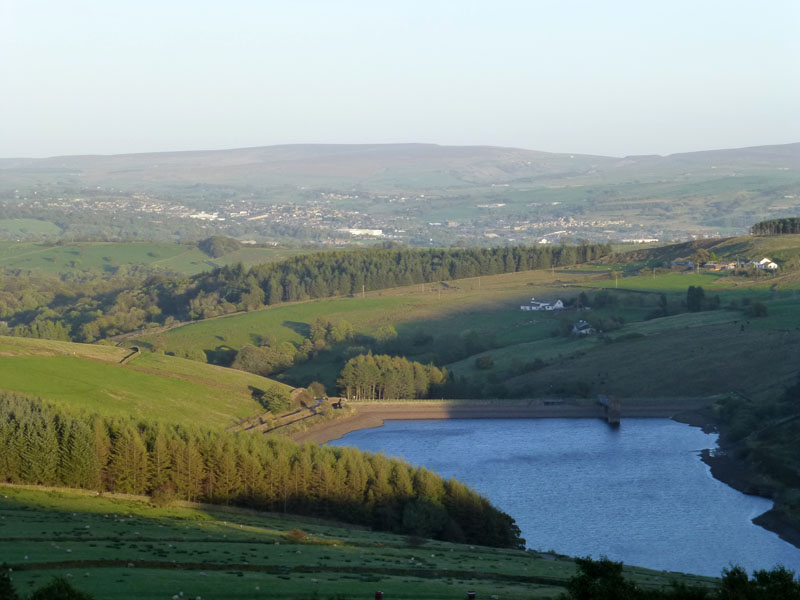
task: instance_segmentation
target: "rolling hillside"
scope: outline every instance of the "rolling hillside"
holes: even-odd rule
[[[0,241],[0,269],[39,271],[60,274],[79,272],[86,269],[93,269],[113,273],[120,266],[146,265],[167,270],[184,275],[192,275],[226,265],[241,263],[247,267],[257,264],[283,260],[307,251],[299,248],[277,248],[245,247],[217,258],[213,258],[204,253],[194,244],[181,244],[162,242],[76,242],[59,244],[26,242],[10,242]]]
[[[763,279],[673,272],[638,275],[638,270],[647,261],[640,256],[637,262],[561,271],[544,271],[460,280],[441,286],[413,286],[369,293],[365,298],[333,299],[287,305],[185,325],[156,336],[166,350],[180,355],[201,350],[213,359],[264,339],[300,344],[316,318],[350,322],[357,338],[289,368],[281,376],[296,385],[307,385],[316,378],[326,384],[330,394],[346,358],[367,351],[405,356],[409,359],[446,368],[462,386],[450,392],[457,395],[592,397],[598,393],[611,393],[628,398],[657,397],[661,398],[696,397],[734,391],[748,395],[764,396],[782,390],[798,371],[797,365],[785,360],[786,354],[800,339],[796,273],[791,272]],[[518,307],[533,298],[574,300],[582,291],[592,306],[600,292],[609,295],[607,303],[581,315],[573,311],[545,313],[523,312]],[[702,286],[709,297],[719,296],[719,308],[692,314],[685,309],[687,287]],[[758,253],[777,249],[775,240],[741,238],[715,242],[720,255],[748,244],[747,252]],[[605,334],[581,338],[564,334],[563,327],[582,319],[605,321]],[[764,304],[767,317],[747,318],[745,307],[755,302]],[[651,250],[665,256],[685,253],[688,245]],[[381,328],[392,325],[398,337],[379,342]],[[781,242],[786,257],[798,250],[798,239]],[[479,357],[490,357],[491,368],[475,366]],[[663,293],[668,315],[656,315]],[[749,355],[747,348],[760,347],[758,355]],[[770,372],[769,377],[754,377],[752,372]],[[155,341],[146,335],[139,339],[144,345]],[[746,363],[753,369],[742,369],[733,366]],[[610,268],[622,269],[612,278]]]
[[[780,264],[800,259],[800,235],[749,236],[701,239],[683,243],[660,246],[655,248],[637,249],[607,257],[601,262],[637,262],[649,266],[657,266],[677,259],[690,257],[701,249],[714,254],[721,260],[734,261],[738,259],[751,260],[769,256]]]
[[[160,421],[164,423],[192,423],[199,426],[227,428],[265,411],[254,398],[254,390],[264,390],[280,384],[252,374],[169,356],[146,353],[131,356],[131,350],[123,348],[0,336],[0,389],[41,397],[58,405],[91,413]]]
[[[165,333],[143,334],[132,339],[132,343],[161,344],[165,351],[180,355],[191,355],[199,350],[211,357],[242,348],[246,344],[257,344],[263,339],[270,339],[274,343],[289,342],[298,345],[309,333],[311,324],[319,317],[328,318],[331,322],[348,321],[353,327],[357,337],[374,339],[381,327],[392,325],[406,338],[427,322],[437,323],[433,330],[443,335],[459,335],[465,331],[465,320],[513,306],[518,309],[520,302],[527,302],[532,295],[552,294],[566,282],[575,282],[584,279],[587,275],[558,272],[555,277],[550,271],[529,271],[518,273],[460,280],[446,284],[428,284],[368,292],[363,297],[339,298],[279,305],[260,310],[192,323],[171,329]],[[322,379],[331,387],[342,366],[330,362],[331,354],[323,353],[306,363],[299,364],[290,371],[291,381],[305,385],[314,379]],[[357,340],[352,345],[357,346],[361,343]]]
[[[386,598],[414,599],[465,598],[467,591],[475,591],[480,599],[494,595],[510,600],[558,598],[576,568],[571,558],[544,552],[496,549],[425,540],[377,532],[324,520],[190,504],[158,509],[131,498],[94,497],[74,491],[49,492],[2,486],[0,498],[0,562],[11,567],[14,587],[24,594],[47,583],[54,576],[66,577],[71,584],[104,600],[128,600],[132,588],[141,600],[176,597],[245,599],[348,598],[372,598],[377,590],[383,590]],[[675,579],[690,585],[714,585],[711,578],[626,567],[626,575],[646,589],[665,588]]]

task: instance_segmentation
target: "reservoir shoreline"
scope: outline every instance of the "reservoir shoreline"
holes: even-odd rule
[[[352,402],[347,405],[352,415],[324,422],[310,427],[306,430],[292,434],[291,438],[298,443],[310,442],[322,444],[339,439],[348,433],[362,429],[382,426],[385,421],[398,420],[519,418],[605,418],[605,408],[597,404],[580,403],[576,401],[550,402],[536,399],[527,401],[444,401],[440,400]],[[698,411],[708,406],[711,400],[707,397],[663,402],[625,402],[621,408],[621,418],[672,418],[689,411]]]
[[[352,415],[324,422],[292,435],[292,439],[299,443],[309,442],[322,444],[339,439],[351,432],[363,429],[381,427],[385,421],[403,420],[454,419],[537,419],[548,418],[605,419],[605,412],[602,406],[570,401],[551,403],[539,400],[524,401],[442,401],[354,402],[349,404]],[[719,445],[724,450],[726,443],[724,431],[720,431],[720,425],[709,408],[712,398],[697,398],[660,402],[624,402],[621,408],[621,418],[665,418],[701,428],[708,432],[720,432]],[[713,477],[743,493],[775,500],[775,490],[763,485],[749,464],[733,457],[732,453],[703,451],[702,459],[710,468]],[[788,516],[774,508],[753,519],[754,523],[777,534],[780,538],[800,549],[800,527]]]

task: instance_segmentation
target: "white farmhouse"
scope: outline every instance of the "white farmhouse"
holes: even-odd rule
[[[523,305],[519,308],[524,311],[546,311],[561,310],[565,308],[562,301],[559,299],[553,305],[548,302],[540,302],[535,300],[535,298],[531,298],[531,303],[528,305]]]
[[[758,262],[759,268],[770,270],[778,270],[778,265],[769,258],[765,257]]]

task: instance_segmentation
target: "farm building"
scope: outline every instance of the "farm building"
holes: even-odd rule
[[[531,303],[528,305],[523,305],[519,308],[524,311],[543,311],[561,310],[565,308],[562,301],[560,299],[553,303],[536,301],[535,298],[531,298]]]
[[[778,265],[773,261],[770,258],[764,257],[757,263],[758,267],[762,269],[771,270],[778,270]]]
[[[591,335],[597,333],[597,331],[591,324],[584,320],[579,320],[573,324],[572,330],[572,334],[580,336],[587,335]]]

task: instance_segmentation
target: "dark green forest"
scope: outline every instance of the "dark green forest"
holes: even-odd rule
[[[758,222],[750,228],[753,235],[771,235],[794,234],[800,233],[800,217],[789,217],[785,218],[775,219]]]
[[[379,454],[370,454],[351,448],[336,448],[311,444],[299,445],[281,438],[228,433],[115,419],[98,415],[82,416],[71,415],[37,400],[6,393],[0,395],[0,481],[16,483],[63,486],[136,494],[149,494],[155,503],[166,503],[176,498],[331,518],[393,532],[499,547],[525,547],[513,519],[492,506],[488,500],[453,479],[445,480],[428,470]]]

